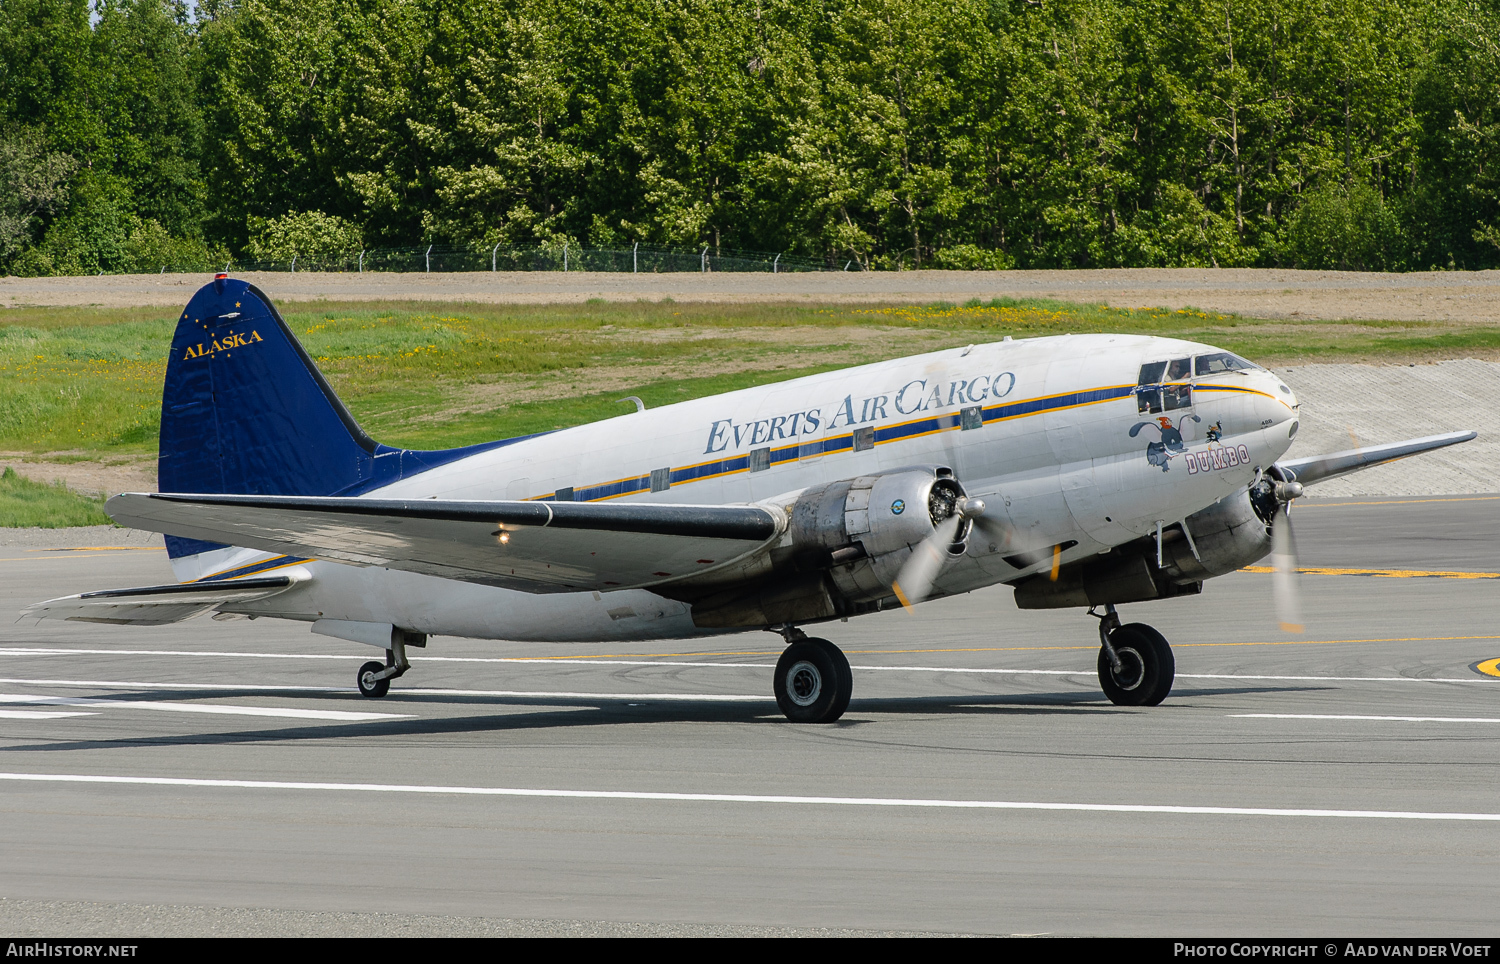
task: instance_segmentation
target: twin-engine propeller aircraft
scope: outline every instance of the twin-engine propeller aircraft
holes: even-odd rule
[[[1221,349],[1174,339],[1110,334],[1046,337],[945,350],[637,412],[561,431],[442,451],[409,451],[376,443],[355,422],[266,296],[253,285],[221,275],[194,295],[176,327],[164,383],[157,492],[116,495],[106,507],[119,524],[163,533],[178,584],[85,593],[35,604],[26,615],[118,624],[162,625],[213,610],[215,618],[272,617],[308,622],[313,632],[376,646],[386,654],[358,670],[359,691],[378,698],[409,668],[407,652],[435,634],[506,640],[581,642],[677,638],[770,629],[787,642],[773,676],[777,705],[794,722],[834,722],[847,709],[853,682],[848,660],[831,641],[806,636],[803,627],[1007,583],[1021,608],[1085,607],[1100,619],[1099,680],[1112,702],[1154,706],[1170,693],[1175,665],[1166,639],[1146,624],[1120,624],[1116,605],[1200,593],[1204,581],[1276,554],[1283,624],[1296,623],[1287,506],[1307,484],[1476,437],[1460,432],[1280,463],[1298,429],[1298,401],[1276,374]]]

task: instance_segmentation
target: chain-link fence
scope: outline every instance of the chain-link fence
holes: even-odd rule
[[[567,271],[658,273],[685,272],[760,272],[769,273],[841,270],[861,270],[858,261],[821,261],[783,254],[737,250],[716,252],[712,249],[688,250],[638,245],[625,248],[525,247],[496,246],[489,248],[431,245],[403,248],[373,248],[331,257],[293,257],[286,260],[266,261],[234,260],[223,266],[163,266],[163,272],[200,271],[210,268],[241,272],[255,271],[386,272]]]

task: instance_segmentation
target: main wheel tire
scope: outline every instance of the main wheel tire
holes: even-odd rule
[[[852,695],[852,669],[846,656],[839,647],[827,639],[817,638],[810,638],[809,642],[822,648],[834,662],[839,681],[838,698],[823,722],[836,722],[846,711]]]
[[[375,675],[387,668],[384,663],[377,661],[371,661],[362,665],[358,673],[357,682],[359,690],[363,696],[370,698],[379,698],[384,696],[388,693],[390,685],[390,678],[384,678],[377,679]]]
[[[1102,647],[1098,659],[1098,672],[1103,691],[1113,704],[1125,706],[1154,706],[1160,704],[1170,692],[1175,678],[1175,661],[1168,642],[1159,632],[1149,625],[1136,623],[1121,626],[1110,635],[1110,641],[1122,663],[1121,671],[1116,673]]]
[[[774,680],[774,691],[779,708],[790,721],[800,723],[831,723],[837,721],[847,708],[852,690],[852,673],[845,655],[829,640],[810,638],[797,641],[786,648],[777,663]]]

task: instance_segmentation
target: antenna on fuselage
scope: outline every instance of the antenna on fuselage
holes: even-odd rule
[[[637,412],[643,412],[646,408],[645,404],[638,396],[628,396],[617,400],[617,403],[633,402],[636,407]]]

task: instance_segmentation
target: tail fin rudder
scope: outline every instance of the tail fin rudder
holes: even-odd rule
[[[273,305],[268,295],[245,281],[219,277],[196,292],[178,321],[167,365],[163,395],[157,482],[161,492],[263,495],[355,495],[466,456],[519,441],[512,439],[438,451],[412,451],[379,444],[362,430]],[[167,545],[172,558],[223,548],[214,544],[168,536]]]
[[[159,489],[164,492],[287,495],[331,495],[371,477],[378,445],[361,430],[263,292],[245,281],[220,278],[198,290],[179,320],[168,359],[163,396],[158,471]]]

